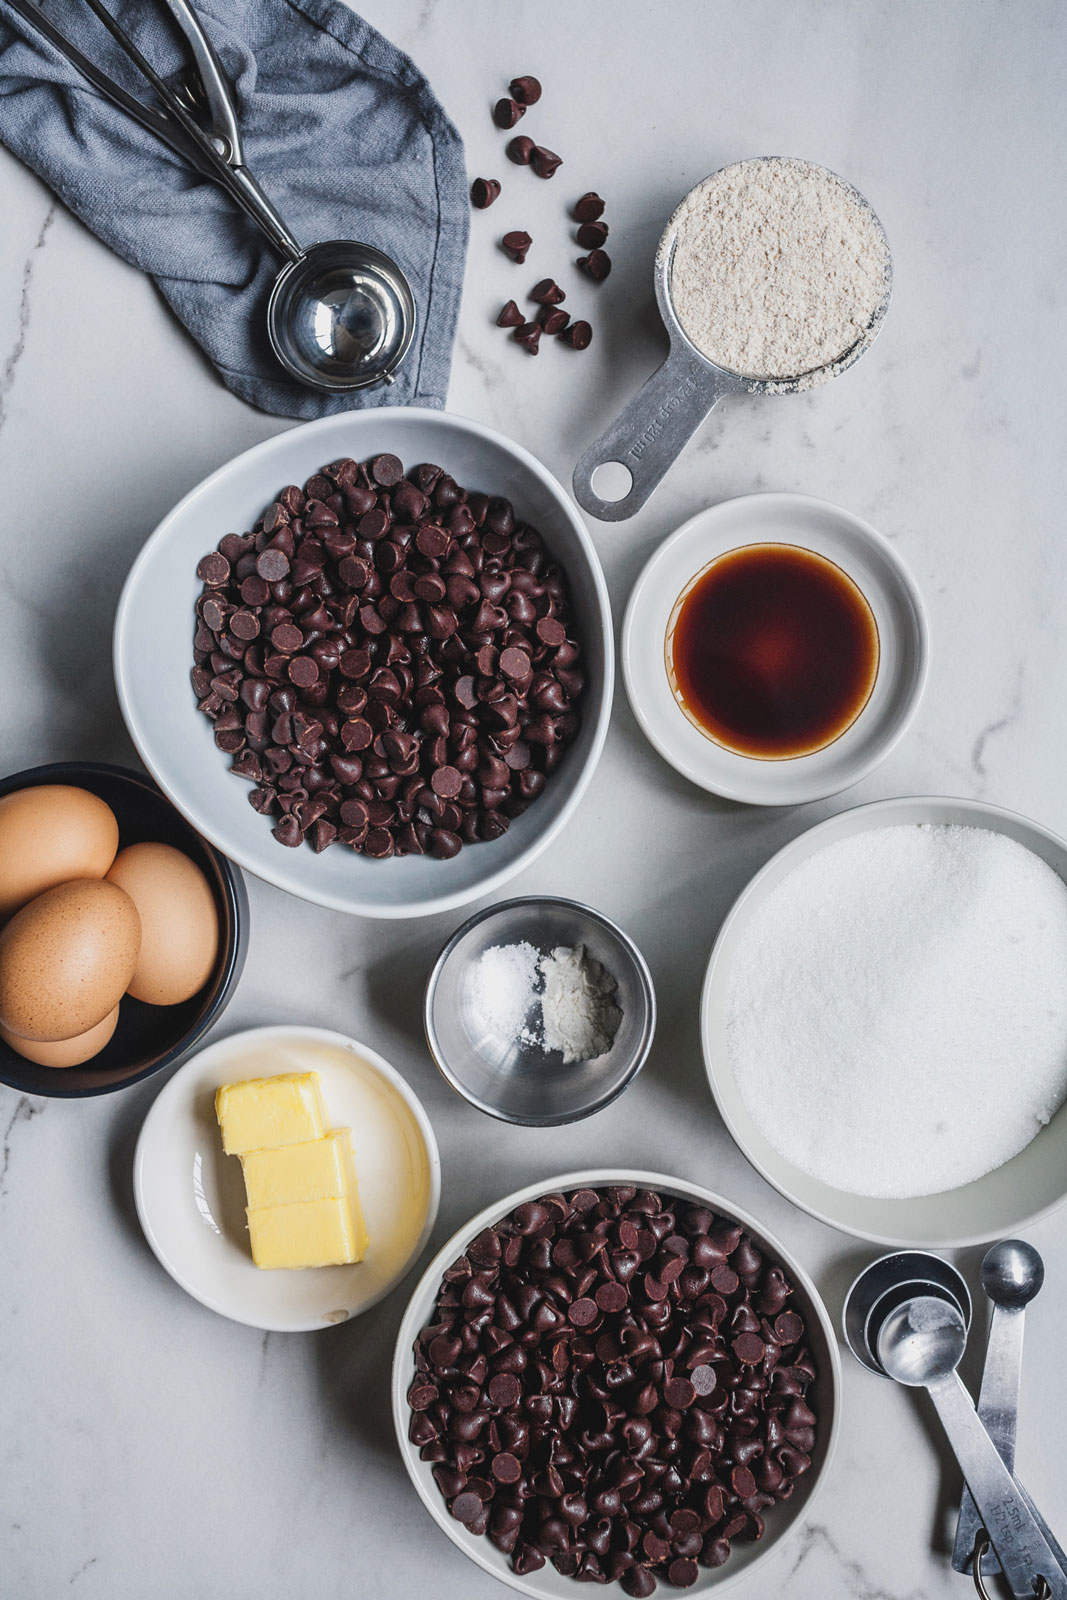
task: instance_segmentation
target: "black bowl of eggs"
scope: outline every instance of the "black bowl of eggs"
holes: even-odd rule
[[[139,1081],[182,1058],[221,1015],[239,979],[247,945],[248,904],[240,871],[190,827],[146,775],[92,762],[45,765],[0,779],[0,1081],[24,1093],[60,1097],[98,1096]]]

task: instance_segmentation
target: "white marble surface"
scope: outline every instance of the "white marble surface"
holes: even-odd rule
[[[426,966],[458,917],[395,926],[349,921],[250,882],[253,925],[248,971],[223,1027],[306,1018],[366,1038],[396,1063],[423,1096],[443,1147],[445,1192],[435,1244],[476,1208],[523,1182],[604,1159],[675,1170],[719,1188],[759,1214],[810,1265],[836,1315],[843,1286],[870,1251],[796,1212],[749,1169],[716,1118],[703,1077],[695,1019],[699,981],[712,936],[733,895],[776,847],[828,812],[878,796],[923,791],[987,797],[1067,832],[1064,474],[1067,248],[1067,12],[1053,0],[817,0],[629,1],[367,0],[363,10],[423,64],[468,141],[469,171],[507,178],[507,197],[474,224],[450,406],[515,434],[567,481],[577,452],[661,355],[651,298],[651,253],[663,221],[690,183],[725,161],[761,152],[806,155],[843,172],[871,197],[893,241],[895,302],[876,348],[838,383],[804,397],[736,402],[717,411],[646,512],[623,527],[593,527],[618,616],[635,573],[660,538],[708,501],[761,488],[812,491],[874,520],[910,562],[931,608],[935,670],[917,725],[878,773],[835,801],[780,813],[719,804],[672,773],[641,739],[620,690],[606,754],[584,805],[554,849],[513,885],[588,898],[630,929],[650,959],[663,1008],[659,1037],[643,1077],[620,1102],[585,1125],[532,1134],[492,1125],[454,1098],[427,1059],[416,1020]],[[404,1289],[358,1323],[313,1336],[263,1336],[207,1313],[166,1278],[141,1240],[129,1197],[131,1146],[157,1082],[86,1102],[32,1101],[0,1090],[0,1593],[15,1600],[183,1600],[194,1596],[489,1600],[503,1592],[440,1537],[409,1489],[388,1422],[387,1371]],[[230,397],[142,279],[109,254],[11,158],[0,154],[0,650],[3,654],[0,760],[5,771],[60,757],[131,758],[109,679],[110,616],[128,562],[158,518],[208,470],[282,426]],[[846,1364],[846,1417],[839,1456],[813,1523],[778,1555],[764,1585],[794,1600],[916,1600],[970,1593],[946,1563],[947,1512],[958,1489],[924,1405]],[[489,320],[502,300],[544,272],[568,277],[563,203],[590,186],[608,197],[615,273],[601,290],[578,286],[569,303],[591,306],[598,341],[584,357],[553,347],[531,362]],[[1067,1537],[1067,1433],[1060,1360],[1067,1305],[1067,1214],[1033,1227],[1050,1283],[1031,1313],[1019,1451],[1020,1474]],[[540,73],[546,97],[529,123],[567,162],[552,185],[507,167],[487,107],[515,70]],[[491,246],[505,226],[527,225],[538,243],[518,273]]]

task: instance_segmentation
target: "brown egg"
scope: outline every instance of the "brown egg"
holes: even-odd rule
[[[38,1042],[69,1041],[97,1026],[115,1008],[130,983],[140,947],[140,920],[134,903],[120,887],[100,880],[78,880],[47,890],[15,914],[0,933],[0,1026],[26,1039]]]
[[[134,902],[141,920],[141,949],[128,991],[136,999],[159,1005],[177,1004],[196,994],[208,980],[216,962],[219,940],[218,918],[213,893],[202,871],[183,852],[162,843],[139,843],[121,850],[106,878],[123,889]]]
[[[68,1068],[82,1064],[98,1054],[111,1039],[119,1018],[119,1009],[117,1005],[100,1023],[86,1032],[72,1039],[54,1042],[43,1042],[27,1040],[0,1026],[0,1039],[12,1049],[29,1061],[52,1068]]]
[[[96,796],[83,789],[65,785],[44,785],[24,789],[0,797],[0,923],[45,890],[74,879],[103,878],[114,860],[119,838],[118,824],[110,808]]]

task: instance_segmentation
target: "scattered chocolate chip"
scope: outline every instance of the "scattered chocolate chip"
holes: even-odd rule
[[[562,164],[562,158],[544,146],[535,146],[530,157],[530,164],[536,175],[542,179],[551,179]]]
[[[565,293],[553,279],[547,278],[538,282],[530,292],[530,298],[536,302],[548,306],[554,306],[563,302],[566,297]]]
[[[493,111],[493,120],[497,127],[505,130],[513,127],[525,113],[526,107],[512,98],[504,97],[496,102]]]
[[[537,355],[542,331],[539,323],[529,322],[515,328],[512,335],[513,339],[527,350],[532,355]]]
[[[580,223],[594,222],[601,217],[605,208],[605,202],[595,191],[589,191],[582,195],[574,204],[572,212],[574,219]]]
[[[521,264],[525,261],[526,255],[532,243],[532,237],[523,230],[515,230],[504,235],[501,240],[501,248],[514,262]]]
[[[578,351],[587,348],[591,342],[592,336],[592,327],[587,321],[579,319],[563,329],[560,335],[560,340]]]
[[[530,76],[521,76],[512,80],[509,86],[509,91],[514,100],[525,106],[531,106],[540,100],[542,93],[542,85],[536,77]]]
[[[568,313],[557,307],[545,307],[538,315],[538,320],[546,336],[557,336],[567,327],[570,319]]]
[[[578,258],[577,264],[580,269],[595,282],[600,282],[607,278],[611,270],[611,259],[603,249],[593,249],[587,256]]]
[[[602,246],[608,236],[609,230],[608,225],[601,221],[583,223],[577,231],[577,241],[581,247],[588,249],[596,249]]]
[[[508,300],[502,308],[496,320],[496,325],[500,327],[516,327],[521,325],[525,320],[524,314],[514,300]]]
[[[506,146],[506,155],[514,163],[520,165],[529,165],[535,148],[535,141],[527,136],[515,136]]]
[[[486,209],[498,198],[501,192],[501,186],[498,180],[481,178],[476,178],[472,183],[470,192],[472,205],[477,209]]]

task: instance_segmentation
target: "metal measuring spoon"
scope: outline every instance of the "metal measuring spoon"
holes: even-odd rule
[[[195,62],[176,95],[99,0],[86,1],[156,93],[164,111],[143,104],[90,61],[59,29],[36,0],[9,0],[15,10],[42,34],[94,87],[231,196],[285,261],[272,289],[267,312],[267,335],[279,361],[300,384],[327,392],[343,392],[393,380],[392,375],[411,347],[417,313],[410,284],[398,265],[380,250],[355,240],[333,240],[301,246],[244,161],[236,107],[218,55],[187,0],[165,0],[189,45]],[[200,112],[209,126],[200,126]]]
[[[1021,1600],[1033,1600],[1039,1579],[1043,1579],[1052,1600],[1067,1600],[1067,1578],[1012,1476],[978,1417],[956,1370],[967,1343],[963,1315],[954,1302],[920,1295],[889,1313],[877,1334],[876,1354],[887,1375],[905,1386],[925,1388],[932,1399],[1014,1595]]]
[[[670,340],[668,359],[645,383],[622,413],[582,455],[573,473],[573,492],[582,508],[603,521],[625,520],[635,514],[648,499],[700,424],[720,400],[731,394],[794,393],[843,373],[870,346],[884,319],[891,293],[891,256],[885,240],[886,279],[884,295],[864,336],[827,367],[791,378],[773,378],[735,373],[718,366],[700,352],[685,333],[673,307],[670,285],[678,229],[676,219],[684,199],[668,224],[657,249],[654,280],[657,303]],[[631,487],[620,499],[605,498],[594,489],[592,479],[599,468],[620,463],[630,475]],[[872,216],[874,211],[863,196],[846,184]],[[752,165],[781,158],[760,157],[738,165]],[[706,177],[690,194],[710,180]]]
[[[982,1260],[981,1271],[982,1284],[993,1308],[977,1412],[1010,1472],[1014,1469],[1016,1426],[1021,1370],[1025,1307],[1039,1292],[1044,1282],[1044,1266],[1039,1252],[1023,1240],[1005,1240],[991,1247]],[[952,1558],[953,1569],[969,1573],[982,1522],[969,1489],[963,1492]],[[982,1569],[991,1573],[1000,1570],[994,1553],[990,1552]],[[1046,1531],[1049,1543],[1056,1553],[1059,1549]],[[1062,1551],[1057,1554],[1063,1564]]]

